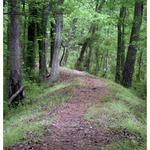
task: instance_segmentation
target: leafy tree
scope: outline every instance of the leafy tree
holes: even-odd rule
[[[127,10],[127,8],[123,6],[120,8],[120,12],[118,24],[118,41],[117,56],[116,71],[115,81],[119,83],[120,83],[121,79],[121,77],[124,65],[125,55],[125,37],[124,39],[125,33],[125,21]]]
[[[59,64],[59,54],[61,46],[62,39],[62,35],[60,34],[62,34],[63,24],[63,12],[62,7],[61,7],[64,1],[63,0],[59,0],[57,1],[58,7],[55,12],[54,16],[55,18],[54,17],[55,21],[55,29],[56,33],[55,37],[54,46],[53,56],[52,63],[51,78],[50,80],[53,82],[53,81],[57,81],[59,77],[60,73]]]
[[[139,1],[137,0],[135,3],[134,15],[134,19],[131,33],[129,47],[128,46],[128,51],[126,60],[123,73],[122,85],[124,85],[126,87],[131,87],[132,83],[132,80],[134,71],[134,67],[136,59],[137,45],[138,40],[139,36],[140,28],[142,23],[143,7],[143,1]]]
[[[22,85],[21,70],[21,55],[20,38],[20,14],[19,16],[20,10],[20,4],[19,0],[9,0],[8,3],[9,16],[8,33],[8,48],[10,52],[9,60],[10,64],[10,75],[9,90],[9,94],[10,100],[9,98],[9,103],[11,103],[16,100],[19,100],[23,98],[23,89]]]

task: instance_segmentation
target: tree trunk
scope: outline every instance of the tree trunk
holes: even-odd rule
[[[90,71],[90,67],[92,54],[92,46],[89,46],[88,58],[87,59],[86,64],[86,68],[88,72]]]
[[[108,60],[109,52],[107,48],[106,53],[106,55],[104,59],[103,69],[104,73],[103,71],[103,77],[107,78],[105,77],[107,77],[108,65]]]
[[[126,87],[131,87],[132,85],[132,81],[134,70],[135,63],[136,59],[137,48],[137,44],[139,35],[140,29],[142,23],[143,7],[143,1],[136,0],[135,4],[134,15],[134,19],[133,23],[132,30],[130,38],[130,41],[128,49],[127,56],[124,68],[123,74],[122,85]]]
[[[21,16],[17,15],[20,11],[20,5],[19,0],[9,0],[8,2],[9,8],[9,12],[10,12],[9,16],[8,33],[8,46],[10,53],[10,59],[9,57],[10,63],[10,74],[9,91],[9,97],[10,97],[18,91],[21,87],[21,80],[22,82],[21,75],[21,55],[20,38],[20,23],[19,21],[20,17]],[[22,91],[13,101],[13,102],[17,100],[17,101],[22,99],[23,98]]]
[[[90,32],[91,32],[91,34],[88,45],[89,49],[87,50],[89,50],[88,54],[87,59],[85,62],[85,67],[87,70],[88,72],[89,70],[91,60],[92,52],[92,45],[94,41],[93,37],[94,38],[95,37],[95,33],[97,29],[98,31],[98,27],[96,23],[95,25],[93,22],[93,25]]]
[[[99,53],[97,48],[95,51],[95,57],[96,65],[94,73],[96,76],[100,68],[100,65],[102,61],[102,56],[104,55],[101,56],[101,60],[99,57]],[[98,60],[100,59],[100,61]]]
[[[32,1],[31,4],[29,6],[29,13],[30,15],[28,23],[28,42],[26,56],[26,65],[28,76],[31,77],[34,69],[35,67],[35,56],[36,58],[35,53],[36,55],[35,49],[36,33],[36,23],[34,17],[36,14],[37,16],[37,9],[35,9],[35,7],[31,6],[36,4],[32,4],[34,3]]]
[[[62,66],[62,64],[64,57],[66,49],[66,48],[63,44],[63,43],[62,41],[63,53],[60,60],[60,66]]]
[[[26,50],[27,38],[27,32],[26,34],[27,28],[27,16],[26,15],[24,16],[23,29],[23,55],[22,53],[23,57],[23,62],[25,63],[26,54]],[[23,12],[25,13],[26,9],[26,5],[25,1],[21,2],[23,3]],[[25,67],[25,66],[24,65],[24,67]]]
[[[90,46],[92,43],[89,44],[90,41],[91,43],[91,39],[94,34],[96,30],[96,26],[98,26],[96,24],[92,23],[89,30],[90,35],[92,33],[91,37],[89,37],[86,39],[85,40],[83,44],[82,48],[80,52],[80,55],[76,63],[75,68],[81,70],[83,69],[82,66],[84,55],[85,52],[88,46]],[[105,0],[102,0],[99,4],[99,1],[96,2],[96,6],[95,11],[99,13],[101,12],[102,7],[105,2]]]
[[[142,61],[143,51],[141,50],[137,61],[138,65],[138,71],[136,76],[136,80],[139,81],[140,81],[141,77],[141,73]]]
[[[55,25],[51,20],[51,33],[50,37],[51,35],[51,40],[50,53],[50,62],[49,66],[52,67],[53,54],[54,50],[55,34],[56,30],[55,32]]]
[[[67,41],[66,49],[64,57],[63,65],[66,65],[68,59],[70,48],[71,50],[72,44],[72,39],[75,32],[76,26],[75,25],[77,21],[77,18],[73,18],[71,27],[70,31],[68,35],[68,43]]]
[[[88,46],[89,38],[87,38],[82,47],[81,52],[80,50],[80,55],[75,65],[75,68],[79,70],[82,70],[82,65],[84,54],[86,50],[86,49]]]
[[[46,6],[46,10],[44,6],[43,8],[42,19],[42,21],[39,28],[41,28],[41,33],[42,39],[43,40],[39,41],[39,72],[40,80],[41,82],[45,80],[47,72],[46,61],[46,60],[47,44],[46,46],[47,42],[47,31],[48,17],[50,9],[50,6],[48,6],[47,8]]]
[[[125,51],[125,46],[124,33],[125,35],[124,30],[125,23],[126,11],[126,7],[121,7],[120,10],[120,12],[118,24],[118,41],[117,56],[116,71],[115,81],[118,83],[122,82],[121,81],[121,78],[123,70],[124,65]]]
[[[56,9],[55,19],[56,25],[55,24],[56,29],[56,33],[54,45],[53,59],[52,62],[51,77],[50,81],[53,82],[57,81],[59,77],[60,73],[59,59],[59,55],[61,47],[62,37],[63,21],[63,11],[61,7],[63,3],[65,1],[63,0],[58,0],[58,6],[60,6],[60,9],[59,7],[57,11]]]

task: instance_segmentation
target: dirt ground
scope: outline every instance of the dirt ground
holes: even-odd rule
[[[29,143],[19,143],[11,147],[4,149],[9,150],[106,150],[106,144],[111,142],[125,137],[124,132],[116,132],[104,131],[95,127],[97,126],[93,123],[84,119],[84,115],[88,108],[93,105],[100,102],[103,96],[107,95],[107,87],[104,81],[91,77],[82,72],[74,70],[72,71],[66,69],[62,69],[61,74],[61,80],[68,82],[74,79],[74,78],[78,78],[83,84],[82,86],[75,88],[72,92],[72,98],[68,102],[49,113],[49,117],[54,117],[58,118],[48,127],[48,133],[39,141],[35,143],[33,142]]]

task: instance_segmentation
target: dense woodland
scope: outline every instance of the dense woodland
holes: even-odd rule
[[[26,99],[29,90],[32,94],[32,85],[42,86],[45,85],[51,86],[58,83],[60,79],[61,68],[64,67],[81,71],[84,71],[97,77],[110,80],[130,89],[139,97],[146,100],[146,86],[147,80],[146,69],[147,65],[146,54],[146,45],[147,40],[146,36],[147,10],[146,0],[3,0],[3,31],[4,39],[3,38],[4,47],[4,116],[9,113],[9,109],[13,109]]]
[[[55,82],[59,80],[60,68],[61,66],[65,66],[79,70],[86,71],[97,76],[114,80],[118,83],[128,88],[133,87],[134,89],[141,90],[141,94],[145,97],[146,85],[146,2],[141,0],[124,1],[100,0],[75,0],[67,1],[60,0],[56,1],[50,0],[38,0],[34,1],[30,0],[4,0],[4,53],[5,99],[11,103],[14,101],[22,99],[24,96],[25,91],[23,83],[24,80],[30,80],[34,82]]]

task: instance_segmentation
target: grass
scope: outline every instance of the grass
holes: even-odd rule
[[[58,117],[49,117],[48,114],[53,109],[60,105],[62,105],[69,100],[72,95],[72,91],[75,87],[80,86],[85,84],[80,78],[76,78],[75,80],[70,83],[65,83],[63,82],[54,84],[50,86],[46,85],[39,86],[38,84],[27,81],[24,84],[26,88],[26,96],[25,103],[20,105],[16,108],[10,108],[6,107],[4,114],[4,146],[10,146],[15,144],[21,141],[35,141],[40,139],[47,131],[46,126],[50,125]],[[85,114],[85,119],[95,122],[97,125],[97,127],[107,131],[111,130],[122,130],[127,129],[127,131],[143,138],[143,142],[140,146],[138,140],[127,139],[115,141],[106,146],[108,150],[114,150],[118,149],[123,150],[146,150],[146,101],[141,99],[133,94],[130,90],[126,89],[119,85],[107,80],[104,81],[109,85],[107,87],[109,92],[106,96],[101,99],[99,103],[90,107]],[[50,93],[57,93],[50,96],[49,95]]]
[[[20,141],[24,141],[29,140],[29,141],[38,139],[37,137],[41,136],[47,132],[46,127],[46,126],[51,124],[56,118],[52,118],[47,115],[51,110],[58,106],[63,104],[69,100],[71,95],[69,93],[65,94],[61,93],[56,95],[50,96],[48,96],[48,94],[56,92],[62,89],[66,88],[70,89],[77,85],[78,83],[74,84],[74,83],[70,84],[64,83],[57,83],[50,87],[46,86],[39,86],[38,84],[30,82],[24,82],[24,84],[26,88],[26,97],[24,100],[24,104],[20,104],[17,108],[10,108],[6,107],[5,109],[4,118],[4,146],[10,146],[15,144],[19,142]],[[6,112],[7,109],[7,114]]]
[[[133,94],[132,91],[110,81],[106,80],[104,81],[108,84],[108,88],[109,92],[100,102],[98,106],[98,104],[94,105],[88,109],[86,114],[85,115],[85,119],[95,122],[96,122],[97,127],[103,128],[105,132],[105,130],[110,130],[110,129],[115,131],[118,130],[123,130],[125,129],[131,133],[135,134],[138,136],[143,138],[143,144],[139,146],[137,141],[129,140],[122,140],[114,142],[109,145],[108,144],[108,149],[114,150],[118,149],[123,150],[132,150],[136,149],[138,150],[142,150],[146,149],[146,101],[141,99]]]
[[[122,141],[113,142],[107,146],[107,150],[146,150],[146,145],[140,146],[139,145],[137,141],[133,140],[134,141],[128,140],[120,140]]]

